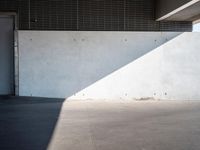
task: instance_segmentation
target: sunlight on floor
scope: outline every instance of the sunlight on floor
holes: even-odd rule
[[[200,138],[199,133],[199,113],[200,103],[193,101],[119,101],[95,101],[87,100],[83,101],[79,100],[80,101],[65,101],[62,108],[57,124],[54,130],[54,133],[48,147],[48,150],[81,150],[128,150],[132,149],[145,150],[156,150],[154,149],[165,150],[169,149],[178,150],[185,150],[189,149],[194,150],[200,148],[199,142]]]

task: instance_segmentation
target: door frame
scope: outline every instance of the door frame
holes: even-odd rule
[[[14,26],[13,33],[14,37],[13,38],[14,42],[13,43],[13,57],[14,61],[13,59],[14,65],[13,63],[14,75],[14,80],[13,78],[14,82],[13,89],[14,89],[13,94],[16,96],[20,95],[19,94],[19,53],[18,38],[18,16],[16,12],[0,12],[0,16],[9,16],[13,18],[13,28]]]

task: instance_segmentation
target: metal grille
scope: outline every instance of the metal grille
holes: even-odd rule
[[[188,32],[192,31],[192,22],[187,22],[181,21],[183,22],[160,22],[160,31],[181,31],[185,32],[188,31]]]
[[[30,28],[33,29],[38,30],[36,29],[45,30],[76,30],[77,19],[77,10],[76,8],[77,4],[75,0],[66,0],[68,1],[60,0],[49,0],[51,1],[45,0],[32,0],[30,3],[30,19],[31,25],[30,23]]]
[[[114,30],[118,31],[120,30],[124,30],[124,1],[122,0],[81,0],[79,3],[79,21],[78,19],[79,26],[79,30]]]
[[[134,0],[134,4],[132,0],[127,0],[126,7],[126,29],[132,31],[132,30],[143,31],[144,28],[147,31],[155,31],[159,30],[159,23],[155,21],[154,16],[155,16],[154,7],[154,1],[152,0]]]
[[[0,0],[0,11],[13,11],[18,13],[19,17],[19,29],[24,30],[70,30],[74,31],[78,30],[85,31],[192,31],[192,22],[155,22],[155,0]]]

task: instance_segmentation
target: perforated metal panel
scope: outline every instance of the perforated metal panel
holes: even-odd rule
[[[183,22],[160,22],[160,31],[192,31],[192,22],[187,22],[181,21]]]
[[[122,0],[81,0],[79,3],[79,26],[79,30],[113,30],[117,31],[124,30],[124,1]]]
[[[19,17],[19,28],[22,30],[69,30],[96,31],[192,31],[192,22],[155,22],[155,0],[0,0],[0,11],[14,11],[18,13]]]
[[[76,30],[77,20],[77,8],[76,10],[77,5],[76,0],[66,0],[68,1],[60,0],[32,0],[30,4],[30,23],[31,21],[30,27],[31,29],[50,30]]]

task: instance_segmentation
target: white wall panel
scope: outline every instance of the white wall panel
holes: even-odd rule
[[[19,92],[21,96],[30,96],[53,97],[80,99],[144,99],[148,98],[165,99],[179,99],[183,100],[191,99],[195,100],[200,98],[200,93],[197,92],[200,87],[200,79],[199,77],[200,69],[199,65],[200,61],[200,34],[196,33],[184,33],[138,32],[91,32],[51,31],[19,31],[19,66]]]

